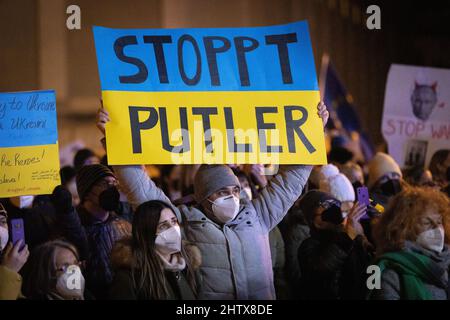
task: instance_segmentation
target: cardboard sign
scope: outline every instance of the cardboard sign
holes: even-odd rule
[[[306,22],[299,22],[281,26],[250,28],[200,29],[111,29],[94,26],[94,33],[104,106],[112,117],[106,128],[108,159],[110,164],[151,164],[247,163],[298,164],[322,164],[326,162],[323,127],[316,108],[320,100],[310,39]]]
[[[392,65],[389,71],[386,88],[382,127],[382,133],[388,144],[389,152],[401,167],[422,166],[428,166],[430,160],[434,153],[442,149],[450,149],[450,94],[447,89],[450,85],[450,69],[445,69],[400,65]]]
[[[58,147],[57,140],[56,105],[55,95],[54,91],[35,91],[31,92],[0,93],[0,197],[10,197],[24,195],[50,194],[56,186],[60,184]]]

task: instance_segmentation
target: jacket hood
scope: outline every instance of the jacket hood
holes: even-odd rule
[[[112,250],[111,255],[111,264],[114,269],[130,269],[132,265],[132,254],[131,237],[126,237],[116,242]],[[182,244],[186,252],[190,259],[191,266],[193,270],[197,270],[200,266],[202,261],[201,257],[201,253],[198,247],[187,241],[183,240]]]

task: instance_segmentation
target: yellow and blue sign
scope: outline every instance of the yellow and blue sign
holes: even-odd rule
[[[58,143],[55,92],[52,90],[42,91],[0,93],[0,197],[10,197],[24,195],[50,194],[56,186],[60,184]]]
[[[113,29],[101,27],[93,27],[102,92],[103,102],[112,120],[106,127],[108,158],[110,164],[136,164],[253,163],[292,164],[326,164],[326,156],[322,122],[318,116],[316,107],[320,99],[310,38],[307,23],[303,21],[279,26],[247,28],[187,29]]]

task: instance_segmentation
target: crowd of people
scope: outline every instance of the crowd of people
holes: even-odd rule
[[[271,176],[265,175],[264,165],[179,165],[153,166],[152,175],[145,166],[108,166],[106,155],[100,157],[87,148],[77,152],[72,166],[61,168],[61,183],[51,195],[23,196],[0,200],[0,299],[75,300],[128,299],[132,300],[255,299],[429,299],[450,300],[449,268],[450,264],[450,203],[449,196],[450,150],[441,150],[434,155],[428,167],[401,168],[389,154],[380,152],[370,159],[362,160],[349,149],[341,145],[333,147],[329,154],[329,164],[322,166],[297,165],[282,166]],[[9,221],[16,218],[23,218],[25,228],[25,242],[11,243]],[[368,266],[377,266],[381,272],[379,288],[368,287]],[[110,117],[102,107],[97,115],[97,126],[102,133]],[[329,116],[325,104],[319,103],[318,114],[325,126]],[[358,189],[368,187],[369,204],[358,201]]]

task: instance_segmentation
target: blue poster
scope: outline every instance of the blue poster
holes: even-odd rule
[[[57,128],[56,105],[55,90],[47,90],[45,91],[13,92],[5,93],[0,93],[0,148],[54,144],[57,142]]]
[[[313,55],[307,21],[301,21],[288,24],[264,27],[236,28],[156,29],[115,29],[95,26],[93,28],[101,86],[102,90],[155,92],[156,91],[276,91],[289,90],[316,91],[318,88]]]

